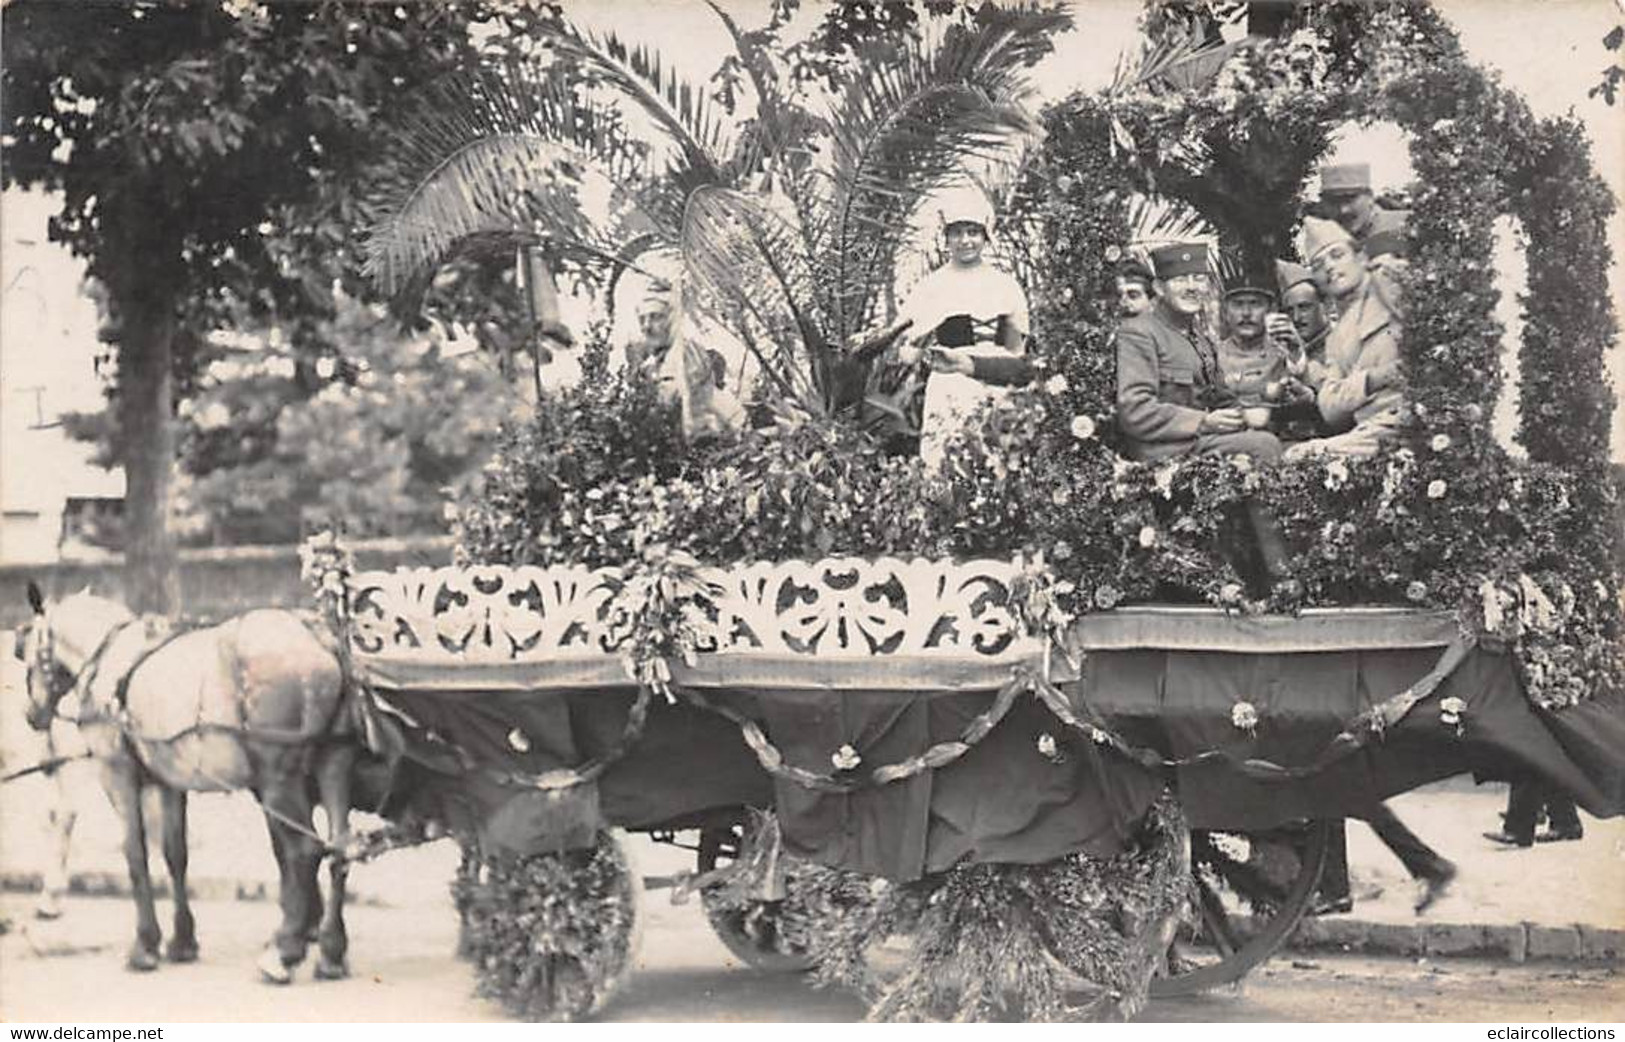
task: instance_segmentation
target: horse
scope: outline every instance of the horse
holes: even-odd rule
[[[59,718],[64,696],[75,691],[79,705],[74,720],[124,827],[123,847],[136,909],[136,936],[125,962],[131,972],[157,969],[162,933],[156,916],[141,803],[142,789],[156,787],[161,796],[162,846],[174,899],[173,931],[163,957],[180,964],[198,958],[195,922],[187,897],[187,793],[251,790],[263,809],[279,871],[281,924],[256,964],[266,983],[288,984],[314,938],[320,954],[313,975],[320,981],[347,976],[347,938],[343,918],[351,776],[360,744],[350,715],[342,666],[331,647],[294,611],[255,609],[212,626],[177,631],[161,619],[136,616],[118,602],[80,592],[48,607],[38,586],[30,581],[27,596],[34,615],[19,639],[26,669],[30,727],[43,731]],[[318,879],[320,861],[331,853],[328,901],[323,905]],[[319,801],[328,823],[325,840],[312,827],[313,806]]]

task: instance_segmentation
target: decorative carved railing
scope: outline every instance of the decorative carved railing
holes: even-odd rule
[[[766,681],[770,665],[776,678],[851,686],[862,672],[886,685],[889,664],[929,669],[934,664],[959,669],[954,684],[996,685],[1014,662],[1033,662],[1043,653],[1040,640],[1023,634],[1008,601],[1018,567],[1011,562],[836,558],[697,569],[686,609],[701,662],[689,670],[691,681],[724,670],[734,680]],[[359,573],[349,578],[351,653],[361,667],[386,683],[454,687],[519,686],[544,680],[567,685],[626,680],[619,656],[632,634],[624,573],[617,569],[470,567]]]

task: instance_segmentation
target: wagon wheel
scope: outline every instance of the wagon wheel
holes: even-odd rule
[[[701,890],[701,902],[712,930],[736,958],[755,969],[778,973],[805,972],[813,968],[813,962],[803,946],[787,935],[781,922],[786,900],[725,900],[717,887]],[[698,872],[705,873],[737,858],[744,842],[743,826],[702,829],[698,857]]]
[[[1151,995],[1156,998],[1186,996],[1238,981],[1277,951],[1288,938],[1313,899],[1327,856],[1333,822],[1313,821],[1304,826],[1259,833],[1224,833],[1198,830],[1192,833],[1192,873],[1199,923],[1179,935],[1169,952],[1167,975],[1152,981]],[[1252,912],[1252,923],[1244,930],[1240,917],[1243,910]]]
[[[474,871],[460,875],[459,905],[466,909],[467,955],[474,966],[480,994],[500,1001],[513,1015],[532,1021],[574,1021],[599,1010],[631,967],[641,885],[616,837],[601,831],[593,848],[519,857],[505,856],[482,859]]]

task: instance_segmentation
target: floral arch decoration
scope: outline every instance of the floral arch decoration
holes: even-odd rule
[[[1300,6],[1295,33],[1236,51],[1205,84],[1124,95],[1076,95],[1045,112],[1047,140],[1017,199],[1046,281],[1032,288],[1035,336],[1057,371],[1047,406],[1052,434],[1086,435],[1066,461],[1082,484],[1093,478],[1110,490],[1052,533],[1066,550],[1086,510],[1104,507],[1112,545],[1071,567],[1086,608],[1176,582],[1224,603],[1242,598],[1235,570],[1208,549],[1241,489],[1268,500],[1301,550],[1296,569],[1313,604],[1395,599],[1460,609],[1467,625],[1517,644],[1532,697],[1552,706],[1574,702],[1620,672],[1620,528],[1608,446],[1613,403],[1604,361],[1617,331],[1608,294],[1606,225],[1615,203],[1592,165],[1586,134],[1572,117],[1536,118],[1520,97],[1470,62],[1452,28],[1427,4],[1366,5],[1334,2]],[[1156,193],[1191,206],[1218,229],[1221,243],[1255,263],[1288,256],[1304,185],[1326,153],[1333,128],[1386,120],[1408,132],[1415,174],[1403,355],[1417,418],[1404,449],[1376,460],[1319,462],[1262,474],[1236,472],[1238,461],[1196,460],[1172,467],[1124,466],[1095,431],[1109,432],[1115,384],[1111,310],[1100,291],[1127,245],[1134,194]],[[1494,440],[1490,422],[1503,382],[1494,262],[1495,221],[1504,214],[1520,222],[1528,272],[1523,310],[1519,440],[1529,461],[1513,460]]]

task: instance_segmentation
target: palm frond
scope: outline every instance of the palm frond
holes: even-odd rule
[[[816,307],[815,274],[796,228],[754,196],[713,185],[691,193],[686,209],[681,242],[686,287],[698,295],[706,309],[726,317],[734,333],[755,351],[763,373],[773,380],[781,393],[800,399],[809,408],[825,408],[817,373],[831,351]]]
[[[1219,234],[1210,222],[1192,205],[1182,200],[1164,196],[1137,194],[1130,198],[1128,210],[1129,242],[1133,246],[1153,247],[1170,243],[1215,240]]]
[[[562,253],[591,261],[624,261],[620,246],[641,231],[664,228],[674,238],[680,221],[680,200],[649,173],[647,149],[628,135],[618,113],[579,98],[560,72],[518,62],[455,73],[431,85],[416,98],[379,167],[388,172],[375,181],[366,251],[368,271],[388,294],[410,296],[441,264],[465,251],[508,248],[517,243],[546,241]]]
[[[831,331],[844,338],[871,323],[880,286],[889,280],[899,244],[909,233],[909,220],[922,198],[961,176],[968,161],[995,157],[1036,128],[1021,99],[1025,92],[1022,63],[1067,19],[1033,12],[1023,14],[976,30],[960,26],[937,42],[906,47],[892,62],[870,66],[848,89],[831,121],[833,156],[828,193],[829,221],[819,232],[820,255],[828,256],[837,288]]]
[[[724,180],[725,157],[731,153],[731,129],[705,90],[680,77],[656,51],[641,45],[630,45],[612,32],[599,36],[568,27],[549,31],[545,39],[558,58],[568,64],[576,74],[638,107],[651,119],[678,154],[669,173],[685,192]]]

